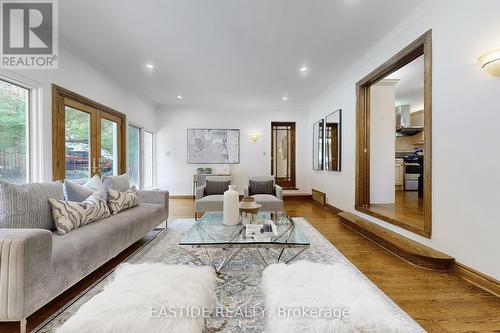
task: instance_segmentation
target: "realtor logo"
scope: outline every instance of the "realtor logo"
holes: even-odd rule
[[[0,16],[2,21],[1,28],[1,68],[29,69],[44,69],[57,68],[57,52],[58,48],[57,21],[57,4],[56,0],[33,0],[29,1],[15,0],[0,0]]]

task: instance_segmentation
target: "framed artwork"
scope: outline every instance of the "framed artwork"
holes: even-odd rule
[[[205,129],[198,128],[194,129],[187,129],[187,164],[239,164],[240,155],[239,151],[240,145],[240,133],[239,129]]]

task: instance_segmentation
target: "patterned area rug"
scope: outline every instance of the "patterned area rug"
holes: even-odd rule
[[[260,288],[261,276],[264,266],[256,251],[251,249],[241,251],[224,269],[223,281],[219,281],[216,292],[219,305],[225,308],[224,312],[208,320],[209,332],[240,333],[247,333],[264,332],[265,328],[264,314],[257,309],[264,308],[264,297]],[[202,249],[192,250],[201,260],[196,259],[178,246],[178,243],[195,222],[193,218],[179,219],[169,222],[169,227],[128,259],[128,263],[159,262],[169,264],[180,264],[203,265],[203,260],[207,261],[206,251]],[[394,313],[398,315],[407,327],[409,332],[425,332],[422,328],[360,272],[326,239],[312,226],[304,218],[292,218],[308,238],[311,244],[310,248],[300,255],[298,259],[321,263],[330,264],[336,263],[341,264],[353,272],[379,295],[382,302],[386,303]],[[114,278],[112,273],[80,295],[63,309],[33,331],[37,333],[46,333],[53,332],[78,310],[81,305],[100,292],[107,283]],[[221,249],[213,249],[208,251],[215,264],[221,262],[228,252]],[[262,253],[268,263],[274,263],[279,253],[264,250]],[[293,250],[285,251],[283,259],[285,261],[294,255]]]

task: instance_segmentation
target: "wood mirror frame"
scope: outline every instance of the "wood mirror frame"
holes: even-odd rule
[[[423,35],[358,82],[356,86],[357,105],[356,155],[356,172],[355,205],[356,210],[375,217],[430,239],[432,230],[432,128],[432,29]],[[415,227],[400,219],[395,219],[370,209],[370,87],[390,74],[401,68],[422,55],[424,56],[424,169],[424,189],[423,198],[424,218],[423,229]]]

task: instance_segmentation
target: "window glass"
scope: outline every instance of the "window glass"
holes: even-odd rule
[[[128,154],[129,172],[130,183],[138,188],[140,184],[139,179],[140,181],[140,129],[133,126],[129,126],[129,150]]]
[[[101,148],[100,165],[101,177],[112,176],[118,175],[118,124],[115,122],[101,117]]]
[[[154,157],[153,159],[154,154],[153,133],[145,131],[144,134],[144,188],[150,188],[154,186],[153,171],[154,173]]]
[[[27,182],[29,177],[28,166],[28,150],[29,141],[28,137],[29,127],[28,121],[29,117],[29,89],[18,86],[5,81],[0,80],[0,176],[0,180],[6,181],[19,184]]]

